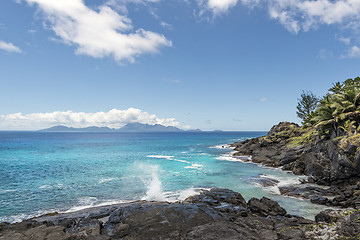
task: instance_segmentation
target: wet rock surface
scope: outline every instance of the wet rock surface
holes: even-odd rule
[[[337,239],[331,237],[338,236],[350,237],[358,233],[358,218],[360,214],[356,211],[350,213],[325,212],[317,218],[319,223],[299,217],[288,214],[277,202],[265,197],[260,199],[253,198],[246,202],[241,194],[225,189],[213,189],[209,191],[203,191],[200,195],[192,196],[181,202],[176,203],[139,201],[131,203],[113,205],[87,209],[71,213],[45,215],[14,224],[0,223],[0,240],[25,239],[91,239],[95,240],[106,239],[225,239],[311,239]],[[319,224],[333,228],[330,238],[323,238],[325,232],[318,229]]]

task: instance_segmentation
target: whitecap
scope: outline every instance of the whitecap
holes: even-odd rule
[[[6,190],[1,190],[0,193],[4,193],[18,191],[15,189],[10,189]]]
[[[165,159],[175,161],[186,163],[190,163],[188,161],[179,159],[174,159],[174,156],[160,155],[149,155],[146,157],[150,158],[163,159]]]
[[[198,155],[203,156],[209,156],[211,154],[205,153],[198,153]]]
[[[186,166],[183,168],[192,169],[199,169],[203,167],[203,165],[198,164],[194,163],[196,164],[192,164],[191,166]]]
[[[191,163],[185,160],[177,159],[172,159],[172,160],[184,163]]]
[[[38,188],[40,189],[48,189],[53,187],[49,185],[48,185],[43,185]]]
[[[165,159],[171,160],[175,157],[174,156],[162,155],[149,155],[146,157],[150,158]]]
[[[105,179],[100,179],[98,183],[100,184],[106,182],[112,181],[116,179],[117,178],[109,178]]]

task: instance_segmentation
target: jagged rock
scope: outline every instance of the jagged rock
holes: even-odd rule
[[[286,214],[286,210],[283,208],[275,201],[265,197],[264,197],[259,201],[267,206],[268,206],[268,214],[274,216],[281,215],[279,216],[284,216]]]
[[[338,216],[333,214],[333,211],[331,210],[326,210],[321,212],[315,216],[315,221],[318,222],[322,222],[331,223],[336,220]]]
[[[87,209],[72,213],[45,215],[15,224],[8,224],[4,223],[0,225],[0,239],[76,239],[277,239],[277,234],[273,224],[281,224],[286,227],[294,226],[294,221],[292,215],[285,215],[286,211],[276,202],[267,198],[257,199],[253,198],[248,204],[240,194],[227,189],[213,189],[209,191],[204,191],[199,195],[190,197],[181,203],[152,202],[140,201],[132,203],[114,205]],[[258,208],[254,207],[258,203]]]
[[[317,196],[313,197],[309,200],[313,203],[325,205],[327,203],[328,203],[329,200],[325,197],[322,197]]]
[[[252,213],[259,214],[257,215],[265,217],[268,216],[269,211],[269,207],[265,204],[260,201],[259,199],[255,198],[251,198],[248,203],[249,206]]]
[[[299,144],[293,144],[293,137],[301,136],[301,129],[297,124],[285,122],[281,122],[273,127],[266,136],[247,140],[243,142],[239,142],[232,144],[236,152],[234,156],[250,156],[253,162],[272,167],[282,167],[282,170],[291,171],[295,174],[309,176],[308,183],[315,183],[321,185],[332,186],[332,189],[318,193],[304,189],[280,189],[280,193],[292,196],[298,196],[312,200],[312,202],[320,204],[330,204],[345,207],[350,206],[355,207],[355,200],[349,200],[353,195],[356,190],[360,190],[360,183],[358,184],[360,176],[360,151],[354,151],[356,146],[350,141],[345,147],[340,148],[339,140],[338,136],[343,136],[345,132],[334,133],[337,137],[331,137],[328,139],[322,139],[319,137],[314,137],[312,141]],[[341,195],[345,196],[346,200],[335,199],[331,201],[325,198],[338,196]],[[351,189],[346,189],[346,186],[355,186]]]
[[[266,198],[259,199],[253,198],[246,203],[241,194],[225,189],[213,189],[209,191],[203,191],[200,195],[191,197],[180,203],[153,202],[139,201],[131,203],[113,205],[81,210],[73,213],[43,215],[20,223],[10,224],[0,223],[0,240],[50,239],[54,240],[67,239],[76,240],[80,239],[99,240],[105,240],[122,239],[126,240],[141,239],[241,239],[246,240],[250,239],[258,240],[293,239],[325,239],[350,238],[359,234],[360,224],[360,212],[356,210],[348,211],[335,211],[329,210],[318,214],[316,218],[318,223],[299,217],[290,215],[273,200]]]
[[[278,215],[284,216],[286,214],[286,210],[281,207],[278,203],[268,198],[264,197],[262,199],[252,198],[249,200],[248,204],[252,213],[258,214],[259,216],[263,216],[265,217],[269,215],[277,216]]]

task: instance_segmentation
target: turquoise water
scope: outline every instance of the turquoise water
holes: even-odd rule
[[[255,183],[257,178],[267,176],[280,180],[279,186],[298,182],[299,177],[276,169],[264,168],[251,163],[244,163],[229,156],[232,150],[221,146],[229,143],[263,135],[266,132],[210,132],[188,133],[63,133],[38,132],[0,132],[0,222],[7,221],[11,222],[53,211],[72,211],[87,207],[142,199],[176,201],[198,192],[200,188],[209,188],[216,187],[229,188],[239,192],[246,198],[267,196],[277,200],[291,213],[312,218],[314,213],[320,211],[323,207],[301,200],[279,196],[277,187],[264,188]]]

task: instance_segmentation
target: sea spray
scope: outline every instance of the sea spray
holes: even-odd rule
[[[142,177],[140,174],[140,177],[147,189],[146,194],[142,199],[142,200],[153,201],[164,201],[166,200],[163,194],[162,185],[162,184],[159,178],[159,166],[157,165],[149,165],[139,164],[139,169],[143,170],[144,175]]]

